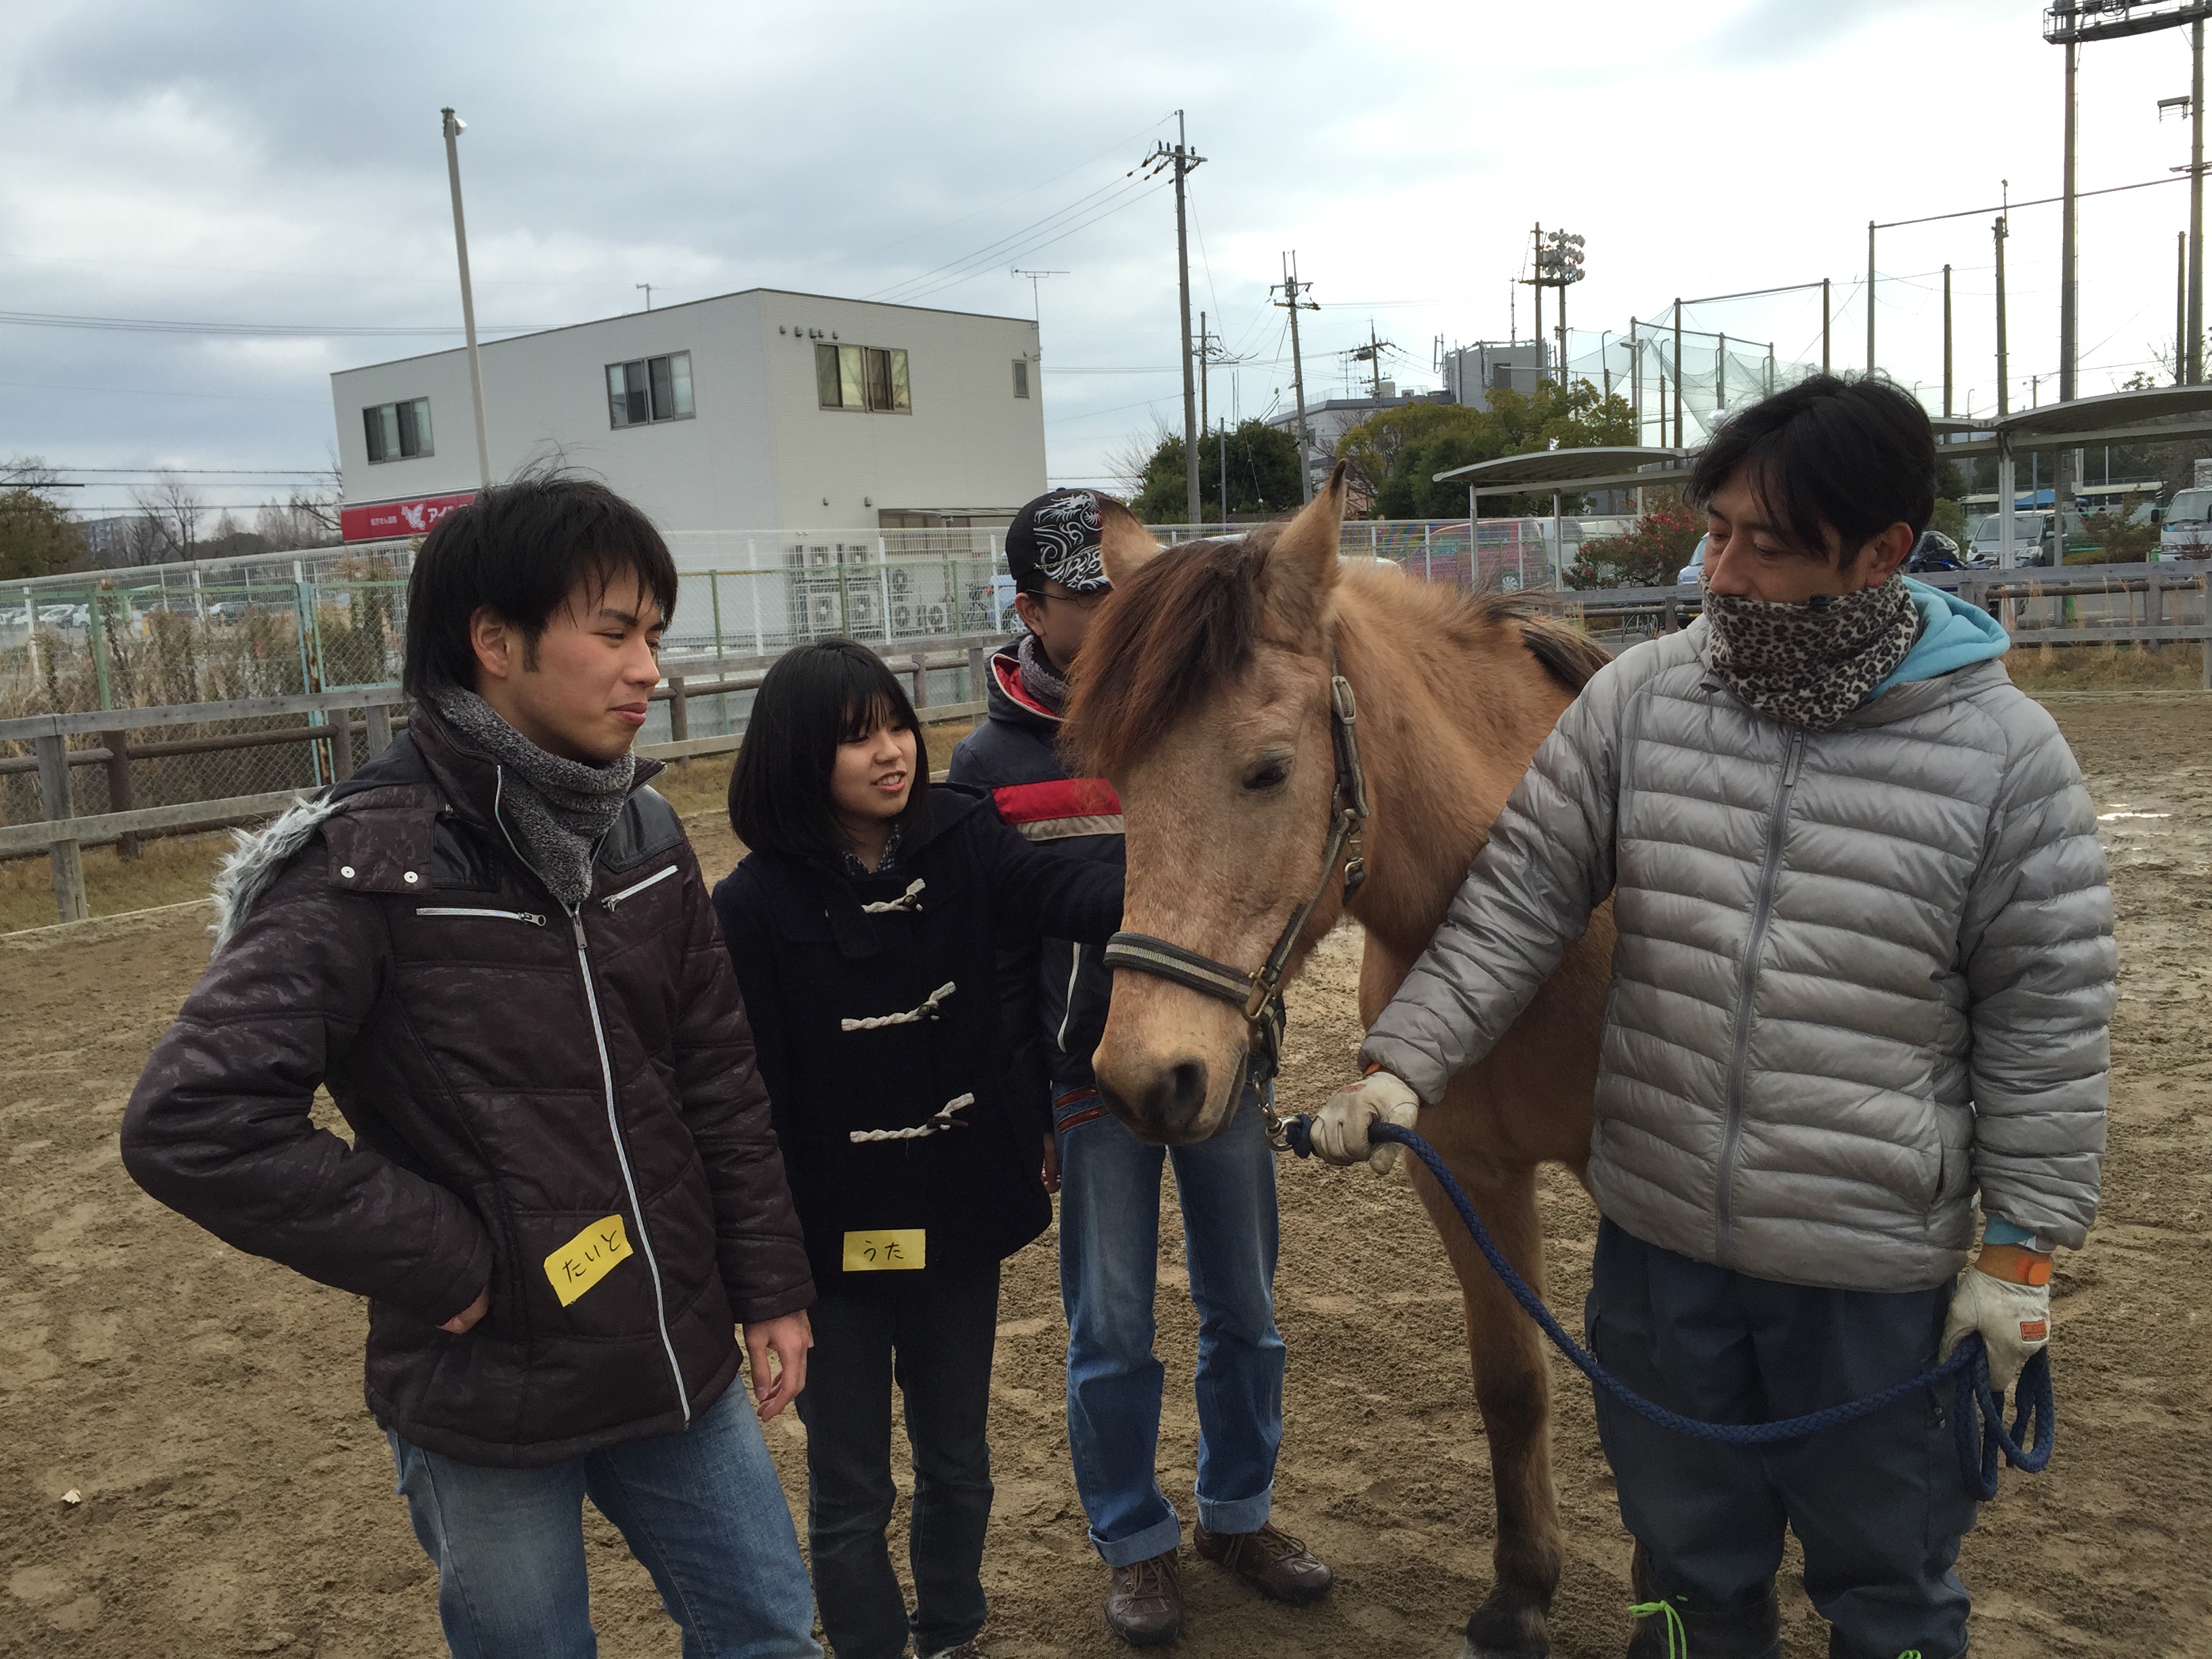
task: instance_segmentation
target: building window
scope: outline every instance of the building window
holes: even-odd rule
[[[815,346],[818,401],[821,408],[885,412],[911,412],[908,352],[902,349],[823,343]]]
[[[434,454],[429,399],[421,398],[363,408],[368,461],[373,464]]]
[[[1016,398],[1026,399],[1030,398],[1030,364],[1026,359],[1017,359],[1012,361],[1013,394]]]
[[[617,428],[690,417],[695,413],[689,351],[606,366],[606,375],[611,425]]]

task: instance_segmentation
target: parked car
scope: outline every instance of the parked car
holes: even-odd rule
[[[2064,562],[2057,548],[2058,515],[2050,511],[2017,512],[2013,514],[2014,562],[2020,566],[2053,566]],[[2002,562],[2002,514],[1991,514],[1979,524],[1971,545],[1976,566],[1992,568]],[[2100,544],[2087,533],[2081,515],[2076,511],[2063,514],[2066,554],[2096,551]]]
[[[1705,558],[1710,535],[1701,536],[1693,550],[1689,562],[1677,573],[1677,586],[1695,586],[1700,584],[1702,568]]]
[[[2160,531],[2159,554],[2161,561],[2212,557],[2212,489],[2193,488],[2179,491],[2166,508]]]

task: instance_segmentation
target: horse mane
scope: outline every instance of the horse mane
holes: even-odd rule
[[[1111,776],[1158,744],[1189,709],[1244,674],[1266,635],[1258,586],[1275,537],[1261,533],[1237,542],[1206,541],[1170,550],[1147,561],[1120,587],[1095,619],[1079,661],[1060,742],[1086,773]],[[1576,693],[1611,658],[1606,650],[1569,623],[1543,615],[1523,596],[1485,592],[1466,594],[1414,584],[1455,629],[1513,627],[1521,644],[1565,690]]]

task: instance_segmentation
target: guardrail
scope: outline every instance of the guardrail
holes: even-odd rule
[[[82,857],[84,846],[116,843],[130,854],[142,835],[194,833],[256,821],[282,811],[314,792],[305,787],[142,808],[131,805],[131,760],[286,744],[316,745],[319,775],[333,781],[352,775],[357,761],[380,752],[406,722],[393,716],[409,700],[396,685],[196,704],[39,715],[0,720],[0,742],[29,743],[31,757],[0,759],[0,774],[36,771],[41,816],[38,821],[0,827],[0,858],[47,855],[60,921],[78,921],[88,915]],[[637,745],[637,752],[668,762],[732,751],[743,741],[742,730],[690,736],[689,711],[695,700],[757,690],[775,657],[690,658],[650,696],[669,708],[670,740]],[[984,660],[1003,636],[942,641],[938,649],[902,652],[885,660],[911,683],[918,714],[930,726],[974,720],[986,709],[980,699],[933,704],[928,695],[931,672],[962,669],[971,692],[983,686]],[[133,743],[133,732],[299,714],[308,716],[307,725],[167,742]],[[83,765],[106,768],[112,811],[80,817],[74,810],[70,771]],[[70,748],[69,739],[90,735],[100,739],[94,748]]]

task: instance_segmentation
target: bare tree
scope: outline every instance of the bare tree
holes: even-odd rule
[[[153,557],[132,557],[129,562],[135,564],[188,561],[195,557],[200,543],[199,526],[206,509],[203,498],[174,471],[157,471],[155,485],[133,489],[133,500],[148,526],[146,532],[131,534],[132,552],[152,551]]]

